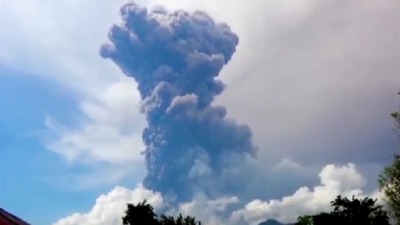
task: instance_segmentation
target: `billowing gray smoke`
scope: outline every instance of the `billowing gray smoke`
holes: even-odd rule
[[[145,156],[148,173],[144,181],[146,187],[160,192],[167,196],[182,200],[190,198],[199,190],[211,197],[221,193],[232,194],[243,190],[243,181],[237,179],[239,167],[250,156],[255,156],[256,148],[251,141],[252,133],[248,126],[239,125],[226,117],[226,108],[211,105],[215,97],[224,90],[224,85],[217,77],[222,68],[231,58],[238,43],[238,38],[226,24],[215,23],[205,12],[188,13],[183,11],[168,12],[162,6],[149,10],[134,3],[129,3],[121,8],[122,24],[112,26],[109,35],[110,44],[102,45],[101,55],[114,61],[126,75],[132,77],[136,80],[143,104],[143,111],[146,116],[148,126],[143,132],[143,140],[146,147]]]

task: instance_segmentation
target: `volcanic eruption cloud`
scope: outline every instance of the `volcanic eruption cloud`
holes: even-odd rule
[[[226,118],[226,108],[212,105],[215,97],[223,92],[224,84],[217,78],[223,66],[229,62],[238,44],[238,36],[225,24],[216,22],[204,12],[167,11],[164,7],[158,6],[148,9],[131,2],[123,6],[120,11],[122,18],[121,24],[112,26],[108,36],[110,43],[102,45],[101,52],[102,57],[110,59],[118,65],[125,75],[135,79],[142,101],[142,112],[146,115],[147,125],[142,135],[146,147],[144,151],[147,173],[143,183],[145,187],[160,192],[171,199],[180,200],[189,200],[199,193],[213,198],[222,194],[237,195],[246,188],[243,180],[238,180],[241,165],[245,164],[246,159],[255,157],[257,149],[252,143],[252,132],[248,126],[238,124],[234,121]]]

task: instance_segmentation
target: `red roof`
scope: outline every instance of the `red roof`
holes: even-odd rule
[[[0,225],[31,225],[17,217],[1,208],[0,209]]]

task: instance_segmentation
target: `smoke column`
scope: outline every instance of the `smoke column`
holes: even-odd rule
[[[224,90],[224,84],[216,78],[225,64],[229,62],[238,43],[238,38],[226,24],[217,23],[205,13],[198,11],[191,13],[180,11],[168,11],[160,6],[149,9],[130,3],[121,8],[122,24],[112,26],[108,36],[110,43],[101,46],[101,56],[113,60],[126,75],[136,80],[142,101],[142,112],[146,115],[147,125],[142,136],[146,147],[144,154],[148,173],[143,182],[146,187],[160,192],[167,196],[180,200],[190,199],[199,191],[209,196],[219,195],[220,193],[235,194],[243,188],[243,181],[237,181],[237,170],[247,157],[255,157],[257,148],[251,142],[252,134],[248,126],[239,125],[232,120],[226,118],[226,108],[212,105],[214,98]]]

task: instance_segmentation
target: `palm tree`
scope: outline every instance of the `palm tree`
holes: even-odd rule
[[[329,213],[326,212],[311,216],[303,216],[298,218],[296,225],[389,225],[389,219],[387,215],[386,211],[384,211],[380,205],[376,205],[376,200],[366,197],[362,199],[358,199],[353,196],[351,200],[347,198],[343,198],[339,194],[331,203],[332,208],[333,206],[333,211]]]
[[[353,196],[351,200],[347,198],[343,198],[339,195],[331,204],[334,208],[333,212],[331,213],[335,218],[339,219],[341,224],[346,225],[389,225],[389,219],[386,212],[382,208],[382,206],[376,204],[376,200],[366,197],[362,199],[358,199]]]

